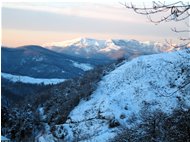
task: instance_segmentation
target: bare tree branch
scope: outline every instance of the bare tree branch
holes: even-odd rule
[[[176,33],[188,33],[189,36],[190,30],[190,26],[189,21],[183,21],[190,17],[190,6],[189,2],[178,1],[178,2],[167,4],[164,2],[159,1],[157,2],[153,1],[151,7],[146,7],[144,3],[142,7],[138,7],[133,4],[133,3],[128,4],[126,3],[120,3],[128,9],[130,9],[134,11],[135,13],[143,15],[146,15],[150,22],[157,24],[164,22],[169,22],[173,21],[178,22],[185,22],[187,29],[183,30],[177,30],[176,27],[172,28],[171,30]],[[183,41],[183,44],[179,46],[176,47],[176,44],[175,47],[177,48],[181,46],[186,46],[190,45],[190,37],[185,38],[183,37],[178,38],[182,41]],[[155,16],[154,15],[158,14],[163,15],[162,17],[158,18],[158,16]],[[168,45],[170,43],[170,47],[174,45],[167,41]],[[153,19],[153,15],[154,17]]]
[[[151,21],[152,22],[157,23],[164,22],[162,21],[168,22],[173,20],[177,21],[181,21],[187,19],[189,16],[190,18],[190,5],[189,3],[185,3],[181,1],[174,3],[170,4],[166,4],[159,1],[160,2],[157,2],[153,1],[151,7],[146,7],[144,3],[143,6],[144,7],[136,7],[135,5],[131,3],[130,4],[124,3],[120,3],[123,5],[128,9],[132,9],[133,10],[137,13],[139,14],[146,15],[152,15],[156,13],[164,13],[167,15],[158,20],[154,20],[149,16]]]
[[[175,28],[171,28],[172,31],[178,33],[183,33],[186,32],[184,33],[190,32],[190,30],[178,30],[174,27]]]

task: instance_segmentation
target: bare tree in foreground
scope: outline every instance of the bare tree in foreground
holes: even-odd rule
[[[186,27],[186,29],[185,29],[180,30],[175,27],[171,30],[177,33],[185,33],[189,36],[185,37],[187,38],[181,37],[180,36],[180,40],[184,42],[183,46],[185,46],[190,45],[190,22],[189,16],[190,18],[190,6],[189,2],[184,2],[180,1],[173,3],[167,4],[164,2],[159,1],[157,2],[153,1],[152,4],[153,5],[149,7],[145,6],[145,3],[142,7],[138,7],[136,6],[132,3],[128,4],[129,3],[120,3],[123,5],[128,9],[132,9],[135,13],[143,15],[146,15],[149,20],[153,23],[158,24],[164,22],[169,22],[173,21],[180,22],[184,22]],[[159,14],[164,16],[160,17],[159,17]]]

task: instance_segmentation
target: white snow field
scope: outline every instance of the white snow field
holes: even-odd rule
[[[44,85],[53,84],[57,84],[65,81],[65,79],[49,79],[39,78],[35,78],[27,76],[12,75],[12,74],[5,73],[1,73],[1,77],[2,77],[13,82],[20,82],[24,83],[37,84],[41,84],[43,83]]]

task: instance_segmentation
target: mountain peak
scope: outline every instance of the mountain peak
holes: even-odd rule
[[[86,37],[79,37],[74,40],[82,41],[93,40],[97,40],[92,38]]]
[[[85,37],[80,37],[78,38],[73,39],[69,40],[66,40],[58,42],[55,42],[43,44],[43,46],[50,47],[61,47],[65,48],[64,47],[72,46],[74,46],[72,45],[81,47],[96,46],[103,46],[105,44],[105,40],[99,40],[91,38]]]

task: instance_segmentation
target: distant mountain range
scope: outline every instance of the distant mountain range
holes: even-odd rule
[[[14,48],[1,47],[2,55],[2,73],[6,73],[2,76],[8,79],[12,78],[12,81],[15,82],[18,78],[22,81],[26,82],[28,77],[32,77],[33,83],[37,82],[41,82],[48,83],[47,80],[37,80],[40,79],[68,79],[76,77],[81,75],[86,71],[91,69],[98,65],[101,65],[109,63],[121,58],[130,59],[143,55],[152,54],[174,50],[175,49],[164,44],[159,43],[155,42],[141,42],[134,40],[115,40],[117,39],[109,40],[100,40],[88,38],[79,38],[67,41],[47,43],[42,46],[30,45]],[[55,80],[52,81],[55,83]],[[61,80],[57,80],[58,82]]]
[[[86,71],[92,69],[93,67],[102,63],[101,61],[93,60],[89,60],[64,54],[55,52],[40,46],[32,45],[27,45],[29,46],[24,46],[16,48],[10,48],[2,47],[1,49],[2,55],[1,60],[2,70],[0,70],[4,73],[12,74],[13,75],[28,76],[36,78],[52,78],[67,79],[72,78],[78,76],[82,74]]]
[[[89,38],[78,38],[76,39],[59,42],[55,42],[43,44],[43,46],[60,53],[64,53],[69,55],[88,58],[103,59],[101,58],[116,59],[124,57],[127,58],[132,58],[141,55],[159,53],[161,52],[173,50],[173,47],[169,47],[168,45],[159,43],[157,42],[140,42],[136,40],[126,40],[118,39],[104,40],[100,40]]]

